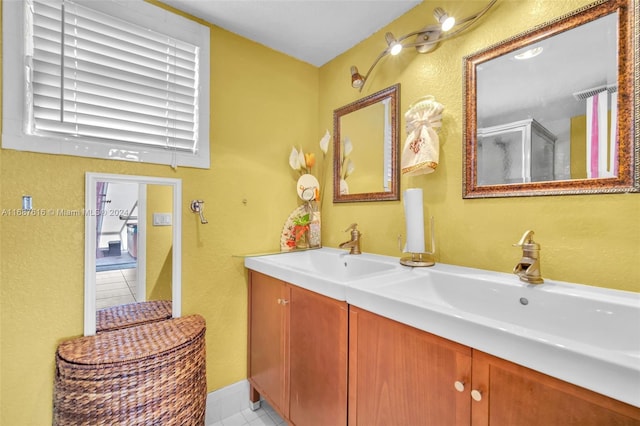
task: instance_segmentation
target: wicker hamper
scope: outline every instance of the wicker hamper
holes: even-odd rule
[[[172,317],[172,302],[167,300],[156,300],[115,306],[98,310],[96,314],[96,331],[97,333],[125,328],[168,319]]]
[[[56,373],[54,387],[54,425],[158,425],[167,426],[204,425],[206,397],[205,344],[205,321],[200,315],[191,315],[69,340],[60,344],[56,353]]]

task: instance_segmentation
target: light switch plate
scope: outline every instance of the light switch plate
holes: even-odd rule
[[[172,217],[171,213],[153,213],[153,225],[156,226],[171,226],[172,224]]]

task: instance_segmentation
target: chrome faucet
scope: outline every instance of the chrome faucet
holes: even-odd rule
[[[352,223],[344,232],[351,231],[351,238],[350,240],[340,244],[338,248],[349,248],[350,250],[349,254],[356,255],[361,254],[360,243],[360,238],[361,234],[357,228],[357,223]]]
[[[532,238],[534,232],[531,230],[527,230],[523,235],[519,242],[512,245],[521,247],[523,251],[523,256],[519,263],[514,267],[513,272],[518,275],[521,281],[531,284],[540,284],[544,282],[541,273],[539,251],[540,253],[540,245],[534,242]]]

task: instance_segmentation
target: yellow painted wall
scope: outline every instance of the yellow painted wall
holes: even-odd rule
[[[535,230],[535,240],[541,244],[542,272],[547,278],[626,290],[640,291],[640,200],[640,194],[586,195],[462,200],[463,116],[463,86],[462,73],[463,57],[587,4],[589,0],[532,0],[524,1],[502,0],[479,22],[462,36],[448,41],[429,54],[418,54],[408,50],[395,57],[386,57],[377,66],[361,93],[350,87],[349,70],[353,64],[365,71],[385,45],[384,32],[401,35],[432,22],[432,10],[438,5],[454,15],[465,16],[478,10],[487,3],[481,1],[427,0],[349,51],[322,67],[320,71],[320,128],[331,126],[332,110],[397,83],[401,84],[401,114],[405,113],[409,105],[424,95],[432,95],[445,106],[440,135],[441,146],[439,170],[429,175],[401,178],[401,188],[419,187],[424,189],[425,215],[435,217],[437,256],[439,262],[510,272],[522,253],[512,246],[528,228]],[[402,202],[332,204],[326,202],[323,214],[323,243],[332,247],[349,238],[342,232],[351,222],[358,222],[364,251],[400,256],[396,237],[405,232]],[[403,144],[406,137],[403,117],[400,126]]]
[[[640,249],[640,194],[471,200],[462,200],[462,56],[587,3],[580,0],[540,0],[520,1],[502,0],[486,18],[463,37],[448,42],[429,55],[407,53],[383,60],[361,94],[349,86],[349,66],[355,64],[365,69],[384,46],[384,30],[402,34],[430,22],[434,2],[424,3],[363,43],[318,69],[212,26],[211,168],[207,170],[140,164],[0,150],[0,208],[19,208],[22,194],[33,195],[34,207],[80,209],[84,206],[84,173],[89,171],[182,178],[183,182],[183,312],[203,314],[207,322],[207,378],[210,391],[246,378],[246,277],[242,260],[231,255],[277,248],[284,220],[297,205],[294,174],[287,165],[292,144],[317,153],[317,143],[326,128],[332,129],[332,110],[397,82],[401,83],[401,113],[417,98],[430,93],[445,105],[439,170],[431,175],[402,179],[402,187],[424,187],[426,214],[435,216],[439,261],[506,272],[511,270],[520,253],[511,246],[527,228],[534,229],[542,250],[543,274],[551,278],[640,292],[640,273],[636,266]],[[55,348],[60,341],[82,334],[84,231],[82,217],[28,217],[0,216],[0,425],[37,425],[50,424]],[[323,244],[334,247],[349,237],[342,232],[353,220],[361,224],[364,251],[398,256],[397,235],[404,232],[402,202],[331,204],[331,173],[326,174],[323,219]],[[476,1],[443,1],[438,4],[453,13],[475,11],[485,3]],[[187,205],[192,198],[206,201],[207,225],[202,225]]]
[[[571,174],[572,178],[583,179],[587,177],[586,156],[587,152],[585,143],[586,139],[586,115],[571,117],[571,148],[570,153],[571,161]]]
[[[246,375],[246,279],[242,260],[231,255],[277,247],[283,222],[296,205],[295,181],[290,172],[287,161],[291,146],[318,140],[318,69],[216,27],[211,27],[211,168],[207,170],[164,166],[0,150],[0,209],[20,209],[22,195],[30,194],[35,208],[83,209],[84,203],[84,181],[86,171],[181,178],[183,183],[182,213],[183,217],[183,314],[202,314],[207,322],[207,383],[210,391],[244,379]],[[47,425],[51,423],[55,348],[60,341],[81,335],[83,330],[83,279],[84,223],[82,217],[30,217],[0,216],[0,334],[0,425],[15,426]],[[189,200],[205,199],[208,224],[203,226],[189,208]]]
[[[153,213],[171,213],[173,218],[173,200],[172,187],[164,185],[147,185],[146,235],[138,234],[140,238],[146,238],[147,255],[146,268],[146,294],[147,300],[172,300],[172,260],[173,226],[153,226]]]

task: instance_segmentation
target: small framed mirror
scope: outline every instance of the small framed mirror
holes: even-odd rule
[[[639,167],[638,92],[633,86],[638,77],[638,17],[634,12],[634,0],[602,0],[464,58],[465,82],[465,130],[463,198],[470,198],[628,192],[640,191]]]
[[[345,202],[399,200],[399,138],[399,94],[400,84],[390,87],[335,110],[333,115],[334,129],[334,203]]]
[[[97,310],[153,300],[170,301],[172,317],[181,317],[181,275],[182,183],[180,179],[159,177],[124,175],[87,172],[85,179],[85,267],[84,334],[87,336],[97,334]]]

